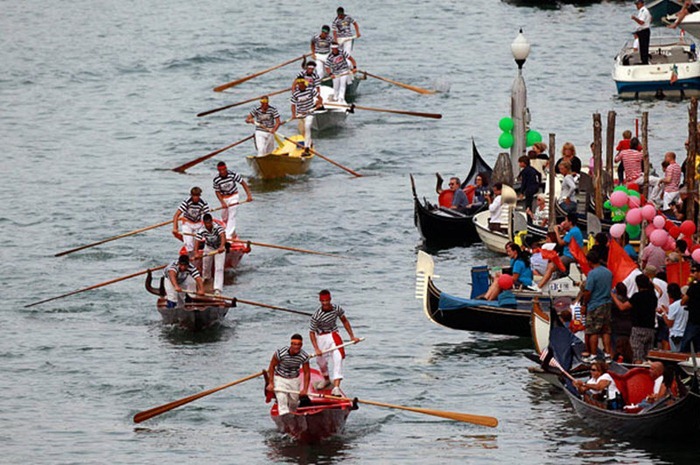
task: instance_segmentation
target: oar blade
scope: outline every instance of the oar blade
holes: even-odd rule
[[[406,406],[391,404],[381,402],[358,399],[358,402],[381,407],[391,408],[408,411],[435,416],[452,420],[480,425],[490,427],[496,427],[498,424],[498,420],[493,417],[469,414],[458,412],[454,412]]]

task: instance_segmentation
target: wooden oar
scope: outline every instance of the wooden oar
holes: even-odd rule
[[[250,241],[239,239],[234,239],[229,242],[249,243],[256,246],[265,247],[298,252],[319,255],[332,257],[337,258],[348,258],[339,255],[328,253],[313,251],[311,250],[279,245],[258,242]]]
[[[237,301],[235,302],[276,310],[308,316],[312,316],[311,313],[276,306],[253,301],[243,299],[236,297],[231,297],[213,294],[205,294],[206,297],[211,297],[217,299],[232,301]]]
[[[172,171],[183,173],[188,169],[219,154],[236,146],[253,138],[255,134],[251,134],[251,135],[229,145],[214,151],[190,161],[172,169]]]
[[[405,115],[421,117],[437,119],[442,119],[442,114],[431,113],[417,112],[401,110],[397,110],[377,108],[361,106],[358,106],[354,104],[350,105],[341,104],[333,103],[324,103],[325,106],[340,107],[350,108],[352,110],[356,109],[369,111],[389,113]]]
[[[248,103],[253,102],[258,100],[264,96],[272,96],[287,92],[292,90],[292,87],[281,90],[272,92],[256,97],[239,102],[231,104],[199,113],[195,116],[201,117],[231,108],[242,105]]]
[[[403,83],[383,77],[372,74],[365,71],[358,71],[376,79],[384,81],[422,94],[433,94],[437,91],[423,88]]]
[[[280,64],[259,72],[250,75],[221,85],[214,88],[214,92],[221,92],[229,88],[233,87],[249,80],[260,76],[269,72],[305,58],[308,55],[306,54],[300,56],[284,62]]]
[[[310,152],[313,153],[320,158],[336,166],[357,177],[362,177],[363,175],[333,160],[328,157],[321,154],[314,149],[309,147]],[[288,141],[296,145],[299,143],[281,134],[279,136]]]

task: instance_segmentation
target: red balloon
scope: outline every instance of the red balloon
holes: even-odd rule
[[[639,192],[640,192],[639,187],[639,185],[635,183],[631,183],[627,185],[627,189],[629,190],[633,190]]]
[[[664,228],[666,231],[670,231],[670,230],[675,224],[670,220],[666,220]]]
[[[501,290],[508,290],[512,288],[513,286],[513,279],[511,275],[506,274],[502,274],[498,279],[498,285]]]
[[[681,229],[677,226],[673,225],[668,232],[672,238],[677,239],[679,236],[681,232]]]
[[[686,237],[692,236],[695,233],[696,229],[696,225],[691,220],[687,220],[682,222],[680,226],[680,232]]]

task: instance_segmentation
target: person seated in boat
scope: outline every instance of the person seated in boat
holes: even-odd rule
[[[299,402],[299,398],[307,395],[310,382],[310,373],[309,354],[302,349],[303,339],[300,334],[292,334],[289,346],[278,349],[271,358],[267,373],[269,378],[266,389],[274,393],[277,401],[279,416],[295,412]],[[299,378],[300,370],[303,370],[303,384]]]
[[[650,364],[649,374],[654,381],[653,392],[646,396],[644,400],[638,404],[641,408],[648,407],[663,399],[668,396],[671,396],[671,387],[673,383],[673,369],[666,370],[662,362],[655,361]]]
[[[164,286],[166,294],[167,304],[167,308],[182,308],[187,298],[186,293],[195,291],[191,288],[196,287],[196,294],[200,296],[204,296],[204,290],[203,281],[200,273],[195,266],[191,264],[188,255],[184,254],[179,256],[178,260],[174,261],[164,269]]]
[[[623,409],[624,404],[620,392],[615,382],[608,372],[607,364],[603,361],[597,360],[592,363],[590,369],[591,377],[585,383],[579,380],[574,381],[574,385],[583,396],[584,401],[604,409],[615,410]]]
[[[296,88],[292,90],[291,103],[291,113],[293,119],[298,119],[298,132],[304,136],[304,154],[309,156],[312,145],[312,127],[314,119],[313,111],[323,106],[323,100],[317,87],[313,86],[308,86],[305,78],[296,78]]]
[[[469,202],[465,193],[460,187],[460,181],[458,177],[451,177],[449,181],[449,189],[453,192],[453,196],[451,206],[448,208],[458,211],[462,213],[467,213],[468,207]]]
[[[313,37],[310,45],[312,58],[318,63],[323,64],[330,53],[330,49],[332,41],[332,37],[330,35],[330,27],[327,25],[322,25],[321,32]],[[316,71],[319,79],[323,79],[325,76],[325,68],[322,64]]]
[[[536,203],[534,212],[528,207],[526,211],[527,216],[533,225],[540,227],[547,227],[549,219],[549,213],[546,207],[546,195],[541,193],[536,196]]]
[[[521,156],[518,161],[521,170],[517,177],[521,182],[520,197],[525,199],[525,206],[527,210],[533,207],[534,196],[539,190],[541,182],[541,175],[536,169],[531,166],[530,159],[526,156]]]
[[[603,232],[598,232],[594,237],[594,244],[589,251],[595,251],[597,254],[600,261],[601,265],[607,267],[608,256],[609,252],[609,238],[608,234]]]
[[[561,225],[557,226],[554,231],[557,245],[563,246],[563,251],[560,260],[564,267],[563,274],[568,274],[570,265],[576,261],[569,247],[573,239],[582,250],[584,244],[582,232],[578,226],[578,217],[576,213],[569,213]],[[557,265],[554,261],[550,260],[547,266],[546,272],[542,279],[538,284],[539,288],[543,289],[556,272],[558,276]]]
[[[500,279],[504,275],[500,273],[495,274],[492,284],[484,295],[482,299],[491,301],[499,299],[499,307],[501,302],[506,296],[501,297],[502,291],[511,289],[515,286],[520,287],[528,287],[532,285],[533,281],[533,275],[529,262],[530,254],[519,246],[512,242],[508,242],[505,248],[507,254],[510,259],[511,274],[506,276],[508,278]]]
[[[570,172],[580,174],[582,165],[581,159],[576,156],[576,150],[574,145],[570,142],[566,142],[562,148],[562,157],[556,162],[555,167],[555,173],[563,174],[560,169],[561,163],[568,161],[570,164]]]
[[[489,221],[488,226],[489,230],[499,232],[501,231],[502,201],[502,183],[497,183],[493,185],[493,195],[490,191],[484,196],[489,205]]]
[[[328,56],[324,65],[326,75],[332,76],[333,86],[333,96],[328,99],[341,104],[346,104],[345,98],[346,88],[352,77],[352,73],[355,73],[357,69],[357,64],[354,58],[344,51],[341,51],[337,43],[333,42],[331,46],[331,52]],[[352,69],[348,64],[348,61],[352,65]]]
[[[172,235],[178,239],[183,241],[188,253],[194,256],[195,248],[195,235],[202,226],[202,216],[210,211],[208,203],[201,198],[202,189],[196,186],[190,189],[190,195],[187,199],[183,200],[173,216],[173,224]]]
[[[344,52],[351,54],[353,49],[353,38],[360,38],[361,34],[359,28],[359,24],[353,18],[348,15],[346,15],[343,7],[337,7],[337,17],[332,21],[333,40],[339,44]],[[354,27],[354,34],[352,29]]]
[[[544,189],[544,180],[548,174],[549,157],[546,152],[547,148],[546,144],[542,142],[538,142],[533,145],[531,150],[527,153],[530,160],[530,165],[537,170],[540,174],[541,183],[540,187]]]
[[[465,188],[465,192],[468,196],[471,190],[472,196],[472,200],[467,206],[468,209],[467,214],[476,214],[487,202],[486,195],[490,193],[488,174],[484,173],[479,173],[475,179],[475,184],[472,186],[470,185]]]
[[[225,230],[219,225],[214,222],[211,214],[208,213],[203,216],[203,228],[197,233],[195,246],[197,258],[202,258],[202,274],[205,280],[210,280],[214,277],[213,289],[215,294],[220,295],[223,289],[224,277],[224,269],[226,246],[226,237]],[[213,252],[217,253],[213,255],[209,255]]]
[[[310,330],[309,335],[317,356],[317,362],[319,369],[325,378],[314,387],[318,390],[324,389],[332,385],[328,367],[329,358],[333,358],[333,376],[332,380],[333,388],[331,394],[335,396],[341,396],[340,384],[343,378],[342,370],[345,353],[343,349],[334,350],[329,353],[321,353],[343,343],[338,330],[337,319],[341,321],[352,341],[358,342],[359,338],[355,337],[350,323],[345,314],[344,308],[331,302],[331,292],[323,289],[319,294],[320,305],[313,314],[310,321]]]
[[[274,106],[269,105],[269,96],[264,96],[260,98],[260,106],[253,108],[245,120],[249,124],[255,124],[255,144],[258,156],[262,156],[273,151],[274,145],[274,134],[281,124],[279,112]]]
[[[306,80],[307,88],[313,89],[317,89],[321,84],[321,79],[317,71],[317,63],[313,60],[307,61],[303,70],[298,73],[292,85],[292,92],[298,87],[297,80],[300,79]]]
[[[578,186],[578,175],[572,171],[570,162],[564,161],[559,166],[560,173],[564,176],[561,187],[559,198],[559,205],[561,209],[568,213],[575,213],[577,210],[577,202],[576,193]]]

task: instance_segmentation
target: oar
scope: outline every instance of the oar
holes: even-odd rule
[[[215,92],[221,92],[229,88],[233,87],[249,80],[260,76],[269,72],[305,58],[308,55],[306,54],[300,56],[284,62],[280,64],[259,72],[250,75],[227,83],[216,87],[214,89]]]
[[[188,169],[219,154],[253,138],[255,134],[253,134],[222,148],[216,150],[200,157],[190,161],[172,169],[172,171],[183,173]]]
[[[272,96],[287,92],[292,90],[292,87],[281,90],[272,92],[256,97],[239,102],[231,104],[199,113],[195,116],[201,117],[231,108],[242,105],[248,103],[253,102],[258,100],[264,96]]]
[[[333,160],[328,157],[321,154],[314,149],[309,147],[310,152],[313,153],[320,158],[340,168],[357,177],[362,177],[362,175],[351,169]],[[299,143],[281,134],[278,135],[288,141],[296,145]]]
[[[402,87],[413,91],[418,93],[425,94],[433,94],[437,92],[434,90],[425,89],[420,87],[407,84],[403,83],[383,77],[372,74],[365,71],[360,71],[368,76]]]
[[[243,299],[236,297],[229,297],[220,295],[212,294],[205,294],[206,297],[211,297],[217,299],[232,301],[245,304],[276,310],[308,316],[312,316],[312,314],[310,313],[271,305],[253,301]]]
[[[227,388],[264,375],[267,372],[263,371],[253,374],[221,386],[204,391],[166,404],[137,413],[133,418],[134,423],[139,423],[162,414],[198,399],[209,395]],[[366,339],[360,337],[358,341],[350,341],[341,345],[332,347],[322,352],[322,355],[329,352],[339,349],[346,346],[353,345]],[[313,358],[317,356],[314,352],[309,358]]]
[[[307,395],[315,397],[352,402],[355,400],[360,403],[381,407],[403,410],[418,413],[435,416],[452,420],[492,427],[498,426],[498,420],[494,417],[439,410],[405,406],[375,401],[359,399],[353,399],[345,397],[313,393],[308,393]],[[276,391],[295,394],[299,394],[298,391],[278,390]]]
[[[369,111],[389,113],[405,115],[421,117],[437,119],[441,119],[443,115],[434,113],[413,112],[411,111],[397,110],[377,108],[360,106],[354,105],[356,104],[349,105],[333,103],[325,103],[324,106],[342,107],[349,108],[352,110],[356,109]]]
[[[340,45],[346,42],[351,41],[357,39],[357,37],[355,34],[354,36],[346,37],[342,37],[337,39],[337,43]]]
[[[238,239],[234,239],[230,242],[249,243],[258,246],[298,252],[319,255],[332,257],[337,258],[347,258],[342,256],[334,254],[322,252],[313,251],[311,250],[279,245],[257,242],[242,240]]]

